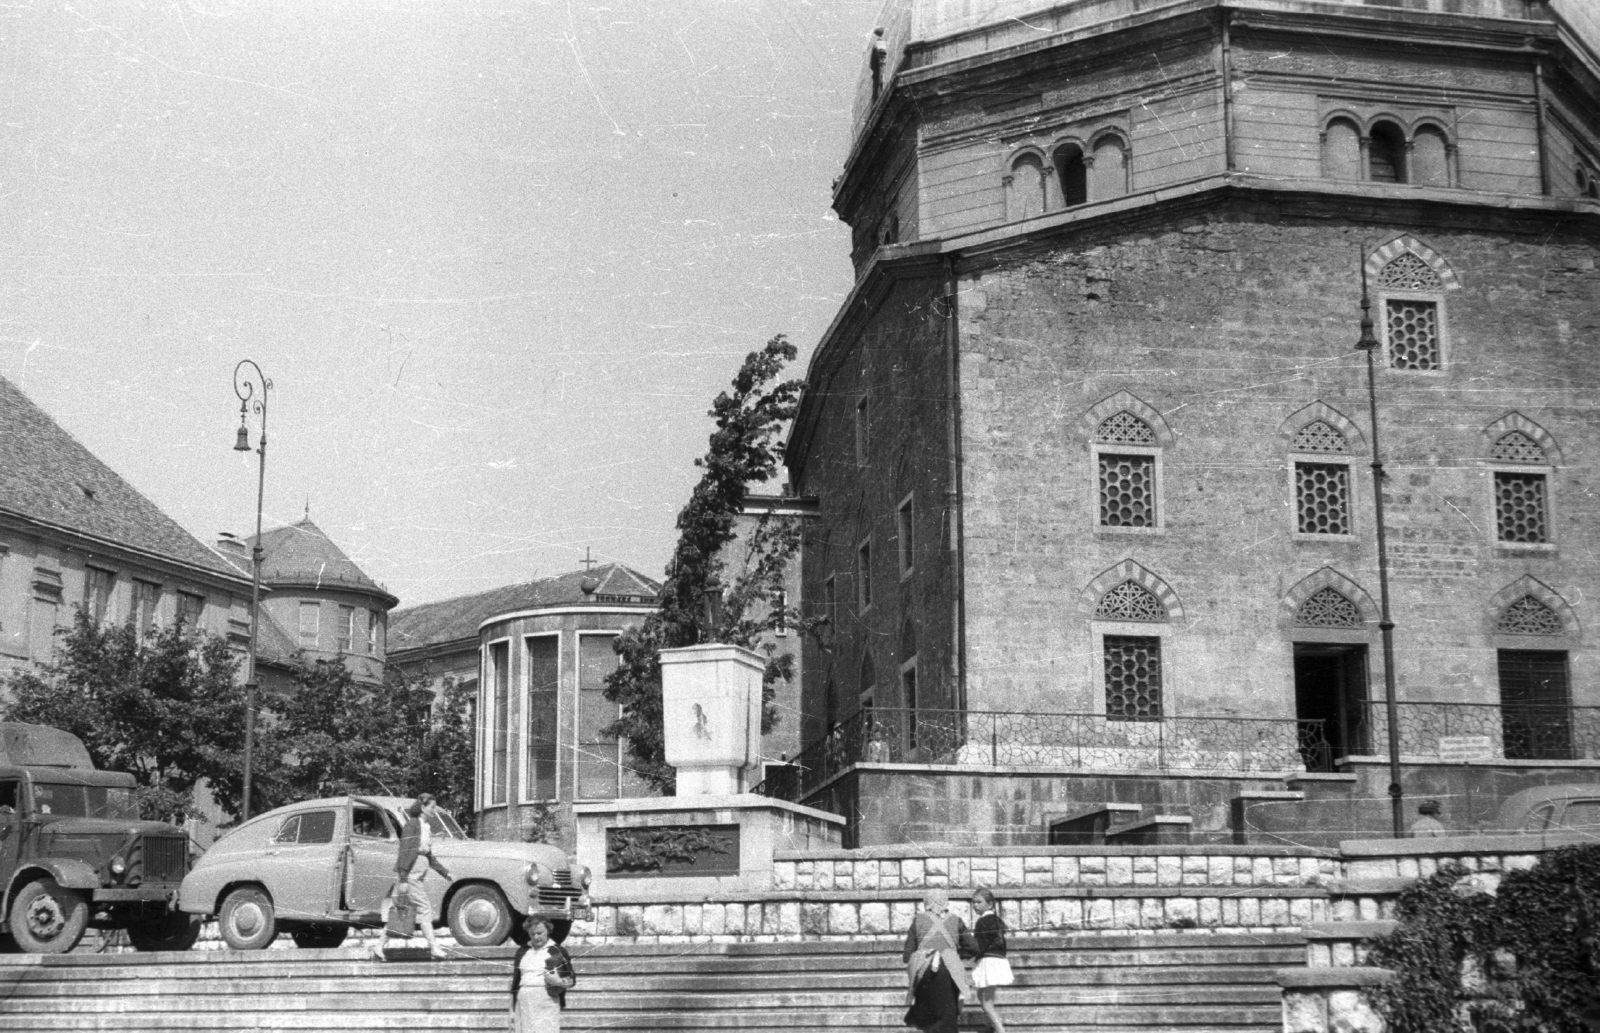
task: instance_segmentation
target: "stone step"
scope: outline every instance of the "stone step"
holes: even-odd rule
[[[401,949],[381,964],[353,950],[138,954],[0,958],[0,1031],[116,1030],[120,1033],[262,1029],[300,1031],[505,1029],[511,950],[460,951],[456,960],[430,961],[421,950]],[[850,944],[816,941],[733,943],[574,945],[580,984],[569,996],[566,1027],[642,1032],[753,1030],[775,1033],[899,1033],[905,1004],[899,943],[886,940]],[[1063,1033],[1088,1027],[1129,1033],[1268,1033],[1279,1021],[1278,969],[1302,963],[1307,941],[1297,931],[1256,934],[1187,932],[1050,935],[1013,938],[1013,963],[1020,981],[1001,995],[1009,1028],[1030,1033]],[[966,1024],[981,1029],[986,1024],[974,1009]]]

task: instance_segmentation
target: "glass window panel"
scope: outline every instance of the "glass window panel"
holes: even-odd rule
[[[555,634],[526,639],[529,686],[528,705],[528,750],[526,795],[531,799],[549,800],[557,797],[557,762],[559,738],[559,638]]]

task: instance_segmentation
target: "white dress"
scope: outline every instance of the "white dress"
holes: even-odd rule
[[[559,1003],[548,992],[545,981],[547,961],[552,957],[548,943],[543,949],[528,949],[523,955],[520,963],[521,983],[511,1022],[511,1033],[559,1033],[561,1026],[561,1009]]]

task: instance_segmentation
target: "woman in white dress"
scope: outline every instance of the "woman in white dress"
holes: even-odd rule
[[[524,924],[530,941],[514,955],[511,994],[510,1033],[559,1033],[566,992],[576,981],[569,955],[563,947],[550,941],[551,926],[546,919],[530,915]]]

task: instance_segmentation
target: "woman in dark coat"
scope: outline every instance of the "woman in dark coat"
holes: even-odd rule
[[[916,914],[907,936],[903,957],[907,967],[908,990],[905,1023],[928,1033],[957,1033],[961,998],[973,996],[974,992],[961,959],[976,952],[976,941],[962,921],[948,912],[948,895],[943,889],[929,889],[924,897],[924,909]]]
[[[530,941],[518,949],[513,960],[510,1026],[511,1033],[560,1033],[561,1011],[565,1006],[565,994],[576,982],[570,956],[563,947],[550,941],[551,924],[544,918],[532,916],[526,920],[525,926]]]

